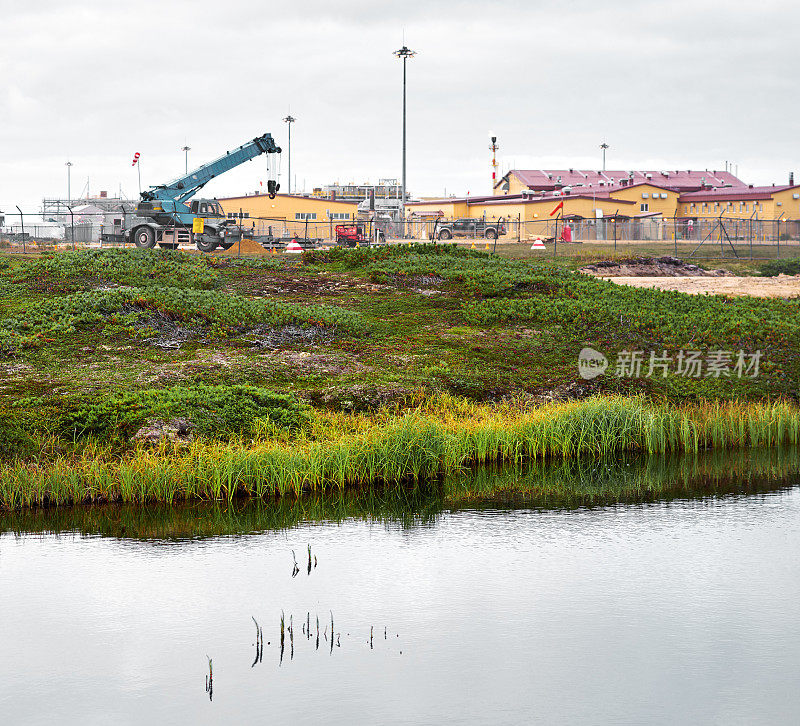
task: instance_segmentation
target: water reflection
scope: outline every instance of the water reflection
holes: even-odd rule
[[[194,503],[139,505],[102,505],[0,512],[0,530],[19,534],[73,532],[91,535],[148,540],[180,540],[288,529],[304,522],[340,522],[351,519],[384,521],[407,528],[432,525],[442,512],[465,509],[576,508],[620,502],[627,503],[772,491],[800,483],[800,450],[793,448],[767,448],[755,450],[712,451],[669,457],[630,456],[611,460],[582,459],[531,463],[522,467],[480,468],[438,481],[422,483],[408,487],[355,489],[264,500],[242,500],[234,504]],[[308,576],[317,564],[309,546],[306,569]],[[301,569],[293,550],[293,578]]]

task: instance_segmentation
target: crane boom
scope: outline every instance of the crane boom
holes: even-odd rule
[[[271,134],[266,133],[261,136],[257,137],[211,162],[203,165],[192,172],[179,177],[168,184],[152,186],[150,190],[141,193],[142,201],[173,201],[180,205],[192,197],[212,179],[264,153],[280,153],[280,148],[276,146]],[[177,209],[169,211],[180,211]]]

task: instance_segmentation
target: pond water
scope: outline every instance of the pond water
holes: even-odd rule
[[[714,496],[686,489],[681,496],[588,507],[544,506],[510,495],[457,500],[438,491],[403,500],[341,499],[332,511],[309,504],[277,517],[267,504],[240,504],[235,507],[80,508],[0,517],[0,721],[10,724],[277,723],[294,724],[715,724],[798,723],[800,698],[795,682],[800,653],[800,566],[800,478],[794,456],[752,473],[752,461],[726,467],[727,494],[718,477]],[[624,463],[614,476],[626,476],[645,465]],[[534,473],[516,475],[530,494]],[[280,644],[281,613],[285,619],[283,653]],[[264,636],[260,647],[254,618]],[[696,483],[708,488],[708,473]]]

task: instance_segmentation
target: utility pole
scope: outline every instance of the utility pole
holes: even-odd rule
[[[606,150],[611,147],[607,144],[604,140],[600,147],[602,150],[602,170],[605,171],[606,169]]]
[[[406,180],[407,182],[406,171],[406,94],[406,60],[417,54],[404,45],[402,48],[394,52],[394,55],[403,60],[403,94],[402,117],[402,191],[401,191],[403,210],[405,216],[405,206],[407,197]]]
[[[282,120],[288,124],[288,193],[291,194],[292,190],[291,161],[291,131],[292,125],[297,119],[289,114]]]
[[[188,152],[192,148],[187,145],[186,145],[181,149],[185,154],[185,173],[188,174]]]
[[[73,165],[71,161],[67,161],[65,165],[67,167],[68,175],[68,202],[71,202],[71,166]]]

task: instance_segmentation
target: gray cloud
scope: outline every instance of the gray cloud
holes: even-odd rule
[[[721,168],[726,158],[739,164],[740,176],[755,182],[783,181],[797,162],[794,120],[798,112],[794,56],[800,8],[789,2],[674,2],[644,5],[617,0],[550,3],[535,0],[495,3],[409,0],[402,4],[312,1],[278,4],[234,0],[225,4],[206,2],[64,3],[41,0],[25,7],[0,1],[4,30],[0,50],[0,210],[17,203],[35,209],[42,197],[65,194],[67,157],[73,161],[73,187],[79,190],[90,175],[92,189],[137,191],[130,156],[140,150],[144,184],[164,181],[182,171],[184,140],[192,147],[191,159],[198,164],[268,129],[285,145],[284,117],[289,107],[298,119],[293,131],[293,168],[301,186],[400,175],[400,64],[390,53],[405,39],[420,54],[409,62],[409,188],[416,194],[488,190],[488,131],[498,134],[503,164],[523,166],[598,166],[600,140],[607,138],[614,167],[643,166]],[[265,167],[257,160],[215,181],[207,191],[219,195],[256,189]]]

